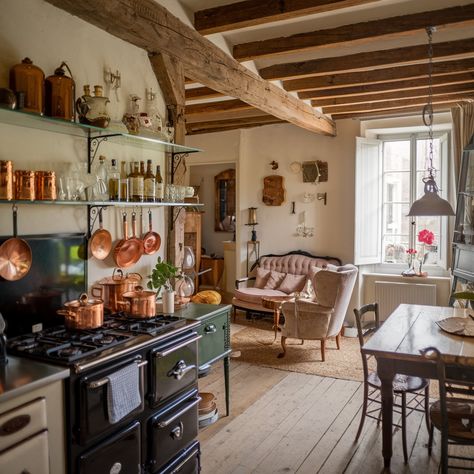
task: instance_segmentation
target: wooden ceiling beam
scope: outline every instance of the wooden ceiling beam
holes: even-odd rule
[[[216,102],[199,103],[197,104],[187,105],[185,111],[187,117],[198,114],[217,114],[225,112],[241,111],[244,110],[254,109],[254,107],[240,100],[236,99],[237,100],[227,100]]]
[[[377,0],[260,0],[247,0],[194,12],[194,26],[201,34],[206,35],[235,29],[264,24],[271,22],[285,20],[312,14],[327,12],[364,4],[377,2]]]
[[[315,133],[334,136],[336,131],[334,122],[315,110],[309,105],[267,81],[240,64],[218,47],[190,27],[186,25],[153,0],[80,0],[46,0],[51,4],[71,13],[121,39],[146,50],[150,55],[161,53],[174,57],[182,63],[186,76],[201,84],[224,94],[235,97],[263,111]]]
[[[423,88],[411,89],[390,92],[347,96],[332,98],[321,99],[321,98],[312,100],[311,105],[315,107],[323,107],[341,105],[347,105],[370,102],[379,102],[392,100],[397,101],[401,99],[420,97],[423,97],[426,102],[429,92],[428,86]],[[443,95],[453,93],[470,91],[474,91],[474,82],[463,84],[455,84],[444,86],[439,86],[433,87],[433,96]]]
[[[422,78],[402,80],[373,84],[364,84],[356,86],[329,88],[304,91],[297,93],[301,99],[308,99],[335,98],[349,96],[355,96],[365,94],[373,94],[379,92],[401,91],[409,89],[413,89],[425,87],[429,85],[428,77]],[[474,81],[474,71],[468,72],[436,76],[431,79],[434,86],[440,85],[446,85],[468,83]]]
[[[275,65],[260,69],[259,73],[266,80],[288,79],[341,72],[346,72],[398,64],[405,64],[423,61],[426,62],[428,53],[427,45],[412,46],[385,50],[381,50],[342,56]],[[437,59],[474,53],[474,38],[438,43],[433,44],[433,57]]]
[[[285,121],[276,118],[270,115],[262,115],[253,117],[224,120],[200,122],[189,124],[187,124],[187,131],[188,135],[218,132],[259,126],[273,124],[284,123]]]
[[[195,87],[197,88],[185,89],[185,97],[186,101],[197,100],[220,97],[222,96],[222,94],[214,90],[207,87]]]
[[[289,36],[256,41],[235,45],[233,49],[233,55],[237,60],[242,61],[282,54],[293,53],[310,50],[316,50],[330,47],[360,44],[370,42],[377,38],[395,38],[419,32],[429,26],[445,27],[462,24],[469,25],[474,23],[474,4],[443,9],[387,18],[383,18],[361,23],[352,24]]]
[[[332,117],[334,120],[351,119],[368,119],[377,117],[378,118],[395,117],[411,115],[420,115],[420,120],[421,118],[422,108],[418,105],[416,106],[409,106],[397,109],[382,110],[366,112],[351,112],[347,113],[333,114]],[[459,103],[459,101],[455,101],[453,102],[448,102],[440,104],[433,104],[433,110],[436,112],[446,112]]]
[[[428,64],[423,65],[415,65],[403,66],[347,73],[336,74],[324,76],[314,76],[306,78],[283,81],[283,87],[288,91],[301,91],[334,87],[357,86],[355,85],[381,83],[391,81],[398,79],[417,78],[427,77],[428,73]],[[433,63],[432,74],[435,76],[457,72],[465,72],[470,70],[474,70],[474,58],[464,59]]]
[[[418,98],[401,99],[394,101],[374,102],[370,102],[347,105],[340,105],[324,107],[323,112],[330,114],[361,112],[381,110],[396,109],[412,106],[420,106],[420,111],[427,102],[427,97],[416,97]],[[474,97],[474,92],[470,91],[466,92],[462,92],[433,97],[432,102],[434,104],[440,104],[450,102],[460,101]]]

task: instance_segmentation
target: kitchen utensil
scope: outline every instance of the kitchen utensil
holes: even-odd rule
[[[15,174],[15,199],[20,200],[35,200],[35,172],[30,170],[16,170],[14,174]]]
[[[117,266],[123,268],[129,267],[137,262],[142,254],[143,250],[142,242],[136,238],[136,214],[132,212],[132,229],[133,235],[129,240],[128,238],[128,232],[127,215],[124,211],[123,216],[123,226],[124,238],[118,242],[114,250],[114,260]]]
[[[82,293],[78,300],[73,300],[65,303],[64,305],[65,309],[59,310],[56,313],[65,317],[65,325],[67,329],[74,330],[94,329],[103,326],[103,311],[104,305],[102,300],[98,299],[89,299],[87,293]]]
[[[161,245],[161,239],[160,235],[152,230],[152,212],[151,210],[148,211],[149,231],[144,235],[142,239],[143,243],[143,250],[145,254],[150,255],[156,253],[159,249]]]
[[[0,276],[9,281],[16,281],[24,277],[29,272],[32,261],[32,255],[31,248],[25,240],[17,237],[17,206],[13,206],[13,237],[5,241],[0,247]]]
[[[108,277],[101,280],[96,284],[91,287],[91,295],[104,301],[104,306],[114,312],[119,311],[118,301],[122,300],[122,295],[127,292],[133,291],[142,279],[141,275],[137,273],[132,273],[125,275],[121,269],[114,269],[112,277]]]
[[[14,183],[13,174],[13,166],[12,161],[6,160],[2,160],[0,163],[0,200],[13,200],[13,181]]]
[[[95,231],[90,240],[89,246],[92,256],[99,260],[104,260],[109,254],[112,248],[112,237],[109,231],[103,228],[102,209],[101,207],[99,210],[99,228]]]
[[[145,290],[140,286],[136,286],[134,291],[124,293],[122,296],[124,301],[118,301],[119,310],[128,312],[130,317],[139,318],[148,318],[156,316],[156,292]]]
[[[25,94],[24,103],[24,110],[30,112],[42,114],[44,105],[44,73],[39,67],[35,66],[29,58],[24,58],[21,63],[13,66],[10,71],[10,88],[16,93],[22,92]]]

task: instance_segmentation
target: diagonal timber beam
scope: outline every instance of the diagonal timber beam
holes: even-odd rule
[[[267,114],[262,116],[256,116],[245,118],[238,118],[222,120],[199,122],[187,124],[187,133],[190,135],[204,133],[209,133],[225,131],[243,128],[248,128],[265,125],[282,123],[285,122]]]
[[[366,43],[380,37],[389,38],[395,38],[418,32],[429,26],[440,26],[469,25],[474,23],[474,4],[464,5],[438,10],[424,12],[401,16],[379,19],[366,22],[346,25],[338,27],[298,34],[286,37],[281,37],[235,45],[233,51],[234,56],[238,61],[243,61],[280,54],[285,54],[345,45],[352,45]]]
[[[275,85],[270,83],[240,64],[218,47],[182,22],[153,0],[46,0],[50,3],[134,45],[144,49],[151,54],[163,53],[180,61],[188,77],[199,83],[223,94],[235,97],[267,113],[315,133],[332,136],[336,134],[335,124],[331,119],[316,111],[308,104],[289,94]]]

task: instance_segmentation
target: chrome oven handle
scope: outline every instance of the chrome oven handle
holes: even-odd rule
[[[109,380],[106,376],[104,378],[94,381],[88,383],[87,386],[88,389],[96,389],[108,384]],[[138,362],[137,365],[140,368],[145,366],[149,363],[145,359],[144,361]]]
[[[171,474],[175,474],[179,473],[182,467],[195,456],[199,453],[199,449],[196,448],[184,459],[182,461],[174,470],[169,473]]]
[[[179,381],[180,380],[189,372],[196,369],[196,365],[190,365],[188,366],[184,360],[180,360],[174,367],[174,368],[167,373],[168,377],[173,377],[177,380]]]
[[[198,335],[190,339],[188,339],[177,345],[165,350],[160,352],[156,352],[154,355],[156,358],[160,358],[165,357],[170,354],[186,346],[191,343],[201,339],[202,336]]]
[[[201,401],[201,397],[197,397],[196,399],[189,403],[179,411],[169,418],[163,421],[157,422],[155,423],[155,427],[160,428],[164,428],[168,426],[174,421],[188,411],[195,406]]]
[[[217,328],[215,324],[210,324],[205,327],[204,332],[206,334],[210,334],[215,333],[217,332]]]

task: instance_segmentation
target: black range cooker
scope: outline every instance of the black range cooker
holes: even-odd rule
[[[132,319],[121,313],[106,318],[100,329],[71,332],[62,327],[50,328],[37,333],[19,336],[8,341],[8,353],[71,367],[71,374],[66,385],[66,407],[68,458],[68,473],[76,474],[198,473],[200,469],[200,449],[196,439],[198,431],[198,397],[197,383],[198,373],[197,342],[200,337],[195,330],[200,323],[171,316],[159,316],[149,319]],[[108,416],[107,397],[108,376],[132,363],[139,366],[141,404],[118,422],[111,423]]]

